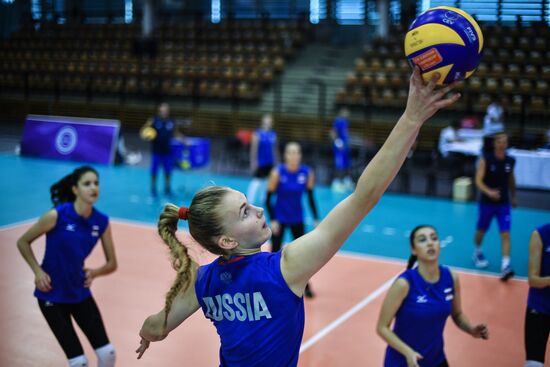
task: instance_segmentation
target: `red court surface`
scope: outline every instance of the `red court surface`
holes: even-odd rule
[[[134,351],[139,343],[138,331],[145,317],[163,308],[164,293],[168,290],[175,273],[169,265],[167,249],[152,226],[113,222],[113,232],[119,265],[117,272],[109,276],[96,279],[92,287],[95,298],[102,312],[109,336],[117,351],[117,366],[159,367],[178,366],[208,367],[218,365],[219,340],[213,326],[199,311],[161,342],[153,343],[142,359],[137,361]],[[385,344],[375,333],[375,325],[385,290],[394,276],[404,269],[404,263],[357,256],[338,255],[320,272],[310,282],[318,297],[306,301],[306,324],[299,367],[348,366],[382,366]],[[445,334],[447,359],[452,367],[492,366],[507,367],[523,365],[523,323],[528,288],[525,281],[516,280],[503,284],[495,277],[460,272],[464,311],[472,322],[486,322],[490,327],[490,340],[485,341],[474,339],[460,331],[449,319]],[[33,274],[17,251],[16,240],[29,225],[24,224],[0,230],[0,286],[2,297],[0,304],[0,323],[4,337],[0,345],[0,366],[20,367],[35,366],[49,367],[67,365],[64,356],[41,314],[33,294]],[[98,245],[86,265],[93,266],[103,262],[102,247]],[[37,257],[42,258],[44,247],[44,236],[32,244]],[[95,354],[80,333],[91,366],[95,366]],[[204,262],[212,259],[210,255],[194,249],[194,256]]]

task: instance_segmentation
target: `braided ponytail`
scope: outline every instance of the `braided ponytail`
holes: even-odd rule
[[[158,232],[160,236],[169,248],[170,252],[172,266],[177,273],[176,278],[166,296],[165,303],[165,317],[163,327],[165,330],[167,326],[167,320],[173,301],[178,293],[187,290],[190,285],[194,281],[193,262],[189,257],[187,249],[176,236],[177,225],[179,218],[178,207],[172,204],[167,204],[160,216],[158,224]]]

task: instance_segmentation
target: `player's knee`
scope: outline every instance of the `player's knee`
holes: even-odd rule
[[[82,355],[75,357],[68,360],[69,367],[88,367],[88,361],[86,356],[85,355]]]
[[[109,343],[95,350],[97,356],[98,362],[98,367],[115,367],[116,353],[114,346],[110,343]]]

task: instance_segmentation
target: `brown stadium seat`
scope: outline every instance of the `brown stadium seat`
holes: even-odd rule
[[[516,86],[514,80],[510,78],[504,78],[502,82],[502,90],[507,93],[512,93],[516,90]]]
[[[485,90],[489,92],[494,93],[498,91],[499,89],[499,84],[497,79],[495,78],[490,77],[486,79],[485,84]]]
[[[506,74],[510,76],[517,76],[521,74],[521,69],[519,65],[514,63],[510,63],[512,64],[508,64]]]
[[[523,93],[528,94],[533,91],[533,86],[531,80],[527,79],[520,79],[519,83],[518,90]]]
[[[548,113],[547,108],[545,105],[545,100],[543,97],[539,96],[532,96],[530,100],[530,103],[528,107],[530,113],[541,114]]]

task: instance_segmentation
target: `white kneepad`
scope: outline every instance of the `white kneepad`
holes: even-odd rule
[[[524,367],[544,367],[543,363],[536,361],[529,360],[525,362]]]
[[[98,367],[113,367],[115,366],[116,354],[115,349],[113,345],[109,343],[95,350],[97,356],[98,362]]]
[[[69,366],[70,367],[88,367],[88,361],[85,355],[82,355],[75,357],[68,360]]]

